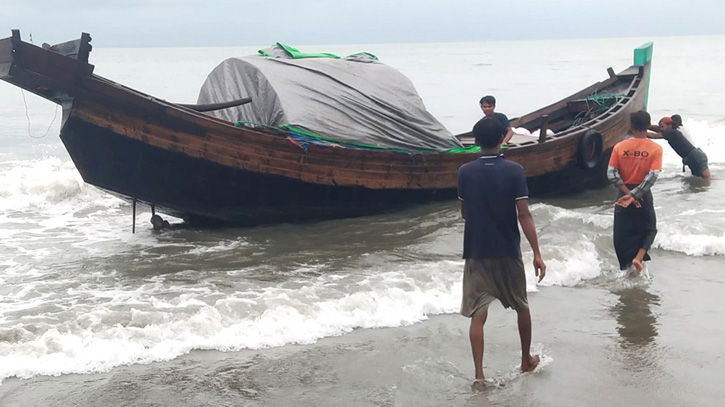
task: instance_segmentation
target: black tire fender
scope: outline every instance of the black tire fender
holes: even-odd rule
[[[584,169],[591,169],[596,167],[600,161],[603,149],[603,138],[601,134],[594,130],[589,130],[580,138],[577,151],[577,160],[580,167]]]

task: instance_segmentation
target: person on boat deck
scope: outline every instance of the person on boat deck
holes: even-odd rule
[[[656,216],[651,189],[657,179],[662,167],[662,147],[648,138],[648,128],[650,128],[650,115],[643,110],[630,114],[630,126],[633,137],[617,143],[613,148],[607,172],[608,180],[618,188],[618,198],[615,204],[614,214],[613,237],[614,246],[621,271],[633,266],[638,274],[644,269],[643,261],[650,260],[649,250],[657,233],[656,224]]]
[[[460,167],[458,173],[458,194],[461,204],[461,214],[465,220],[463,248],[464,267],[463,274],[461,315],[471,318],[469,332],[475,371],[474,389],[481,390],[485,387],[483,368],[484,338],[484,328],[490,303],[498,299],[505,308],[513,308],[517,313],[522,355],[520,369],[525,372],[533,370],[539,364],[539,357],[530,355],[531,333],[531,320],[526,288],[526,276],[521,254],[518,221],[533,251],[534,271],[540,281],[544,278],[546,267],[540,254],[535,226],[528,205],[528,189],[523,167],[519,164],[506,160],[499,151],[506,129],[496,120],[483,118],[473,127],[473,134],[482,151],[481,157]]]
[[[502,144],[506,146],[514,134],[508,118],[504,113],[495,112],[496,101],[495,97],[490,95],[486,95],[480,99],[479,104],[486,118],[494,118],[498,120],[506,131]]]
[[[693,143],[680,131],[681,119],[677,114],[678,122],[669,117],[664,117],[659,121],[659,125],[649,127],[652,132],[648,133],[648,137],[655,139],[665,139],[676,153],[682,158],[683,170],[685,164],[689,167],[693,175],[701,177],[705,179],[710,179],[711,175],[708,166],[708,159],[704,152],[700,149],[695,147]]]

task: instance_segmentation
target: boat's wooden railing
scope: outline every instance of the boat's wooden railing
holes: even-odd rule
[[[52,51],[64,56],[79,60],[80,61],[88,63],[89,59],[89,55],[92,49],[90,42],[92,39],[89,33],[82,33],[80,39],[66,42],[54,45],[43,43],[41,47],[44,49]],[[12,30],[12,35],[20,41],[20,34],[19,30]]]
[[[555,120],[574,110],[577,110],[577,105],[587,103],[582,99],[573,99],[566,101],[564,105],[555,110],[549,112],[545,112],[538,118],[526,124],[538,127],[540,132],[538,142],[542,143],[546,141],[550,138],[556,138],[570,134],[578,129],[590,128],[596,124],[607,119],[613,115],[624,106],[628,104],[639,88],[640,83],[643,79],[645,66],[632,66],[616,75],[611,67],[607,69],[610,77],[606,80],[600,83],[594,90],[603,88],[614,84],[619,81],[628,77],[632,77],[623,96],[610,105],[606,111],[577,126],[569,131],[549,137],[547,137],[547,131],[551,130],[555,132],[563,130],[570,125],[563,125],[563,128],[556,130],[549,123]]]
[[[236,100],[227,102],[223,102],[211,104],[177,104],[179,105],[196,111],[203,112],[214,111],[242,105],[247,104],[252,102],[252,98],[243,98]]]

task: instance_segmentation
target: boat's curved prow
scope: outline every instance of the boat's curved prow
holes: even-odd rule
[[[22,41],[19,30],[12,30],[11,37],[0,40],[0,79],[5,81],[53,102],[62,105],[80,89],[76,86],[79,76],[90,76],[95,67],[87,62],[92,48],[90,42],[92,37],[87,33],[83,33],[79,39],[54,45],[44,44],[41,47]]]
[[[648,42],[634,49],[634,66],[641,66],[649,68],[652,60],[653,52],[653,42]],[[645,88],[645,92],[644,109],[646,110],[648,105],[648,101],[650,80],[650,75],[651,69],[648,69],[645,75],[644,80],[646,81]]]

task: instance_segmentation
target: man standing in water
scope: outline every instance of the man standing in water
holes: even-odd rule
[[[528,207],[528,190],[523,168],[519,164],[505,160],[499,152],[506,130],[497,120],[483,118],[473,127],[473,134],[482,151],[480,158],[461,167],[458,173],[458,195],[461,202],[461,212],[465,222],[463,257],[465,261],[463,276],[463,292],[461,314],[471,319],[469,333],[475,369],[474,388],[480,390],[485,387],[483,370],[484,330],[489,304],[498,298],[505,308],[513,308],[517,313],[522,356],[520,369],[524,372],[532,371],[539,364],[539,357],[530,355],[531,333],[531,320],[526,289],[526,277],[520,249],[520,236],[517,224],[517,218],[534,254],[534,270],[540,281],[545,277],[545,265],[540,254],[534,222]]]
[[[679,119],[677,124],[671,117],[663,117],[659,122],[658,126],[649,126],[653,133],[649,133],[648,137],[656,139],[665,139],[676,153],[682,158],[683,166],[686,165],[690,168],[692,174],[709,180],[711,176],[708,166],[708,159],[705,153],[701,149],[696,148],[680,129],[681,123],[681,118],[677,115],[673,115]]]
[[[618,189],[618,198],[615,204],[613,234],[614,248],[622,271],[633,265],[635,270],[638,274],[644,269],[643,261],[650,260],[648,252],[656,235],[656,217],[651,190],[662,168],[662,147],[648,138],[648,129],[650,125],[650,115],[643,110],[630,114],[630,126],[633,137],[620,142],[614,146],[607,171],[608,178]]]

